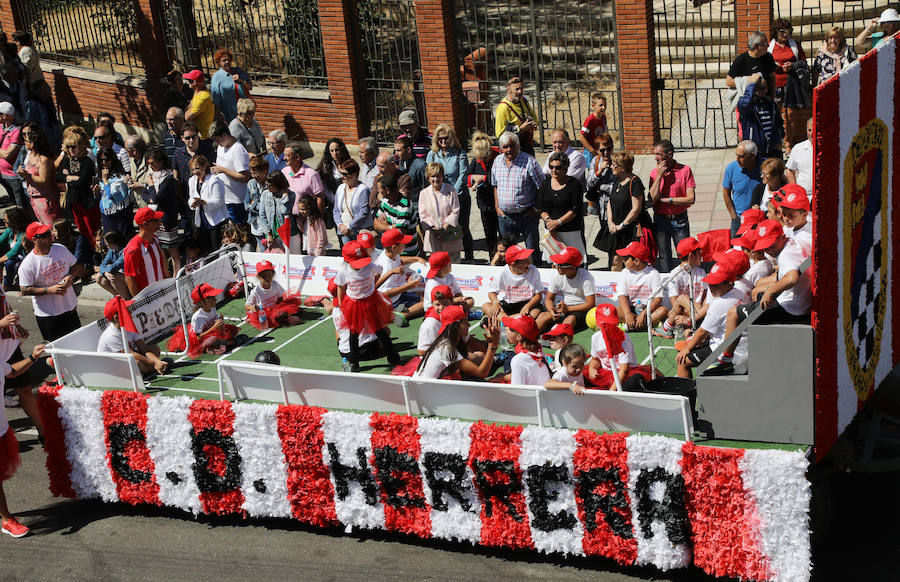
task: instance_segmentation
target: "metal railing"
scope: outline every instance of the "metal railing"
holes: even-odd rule
[[[773,7],[775,18],[784,18],[791,22],[793,29],[792,37],[800,44],[811,64],[819,48],[825,42],[825,34],[834,26],[842,28],[848,44],[852,47],[854,37],[866,26],[871,19],[879,16],[883,10],[897,4],[888,0],[847,0],[836,2],[824,0],[776,0]],[[771,30],[764,30],[767,34],[771,35]]]
[[[199,67],[210,75],[220,68],[214,60],[216,50],[227,48],[235,54],[235,65],[243,69],[256,84],[304,88],[327,88],[327,79],[317,0],[178,0],[167,0],[163,19],[167,38],[166,42],[172,61],[184,68]]]
[[[142,73],[144,67],[138,48],[139,40],[137,18],[132,0],[16,0],[20,14],[24,17],[25,27],[32,35],[37,49],[44,60],[115,73],[136,74]]]
[[[548,0],[530,0],[523,2],[508,0],[457,0],[455,26],[458,58],[463,68],[463,90],[468,102],[469,126],[494,135],[493,111],[505,95],[507,80],[512,77],[522,77],[526,95],[541,120],[535,139],[542,147],[549,144],[551,130],[557,127],[566,128],[572,140],[591,110],[590,94],[601,91],[607,98],[607,121],[613,138],[621,146],[621,103],[619,87],[614,2],[610,0],[553,2]]]

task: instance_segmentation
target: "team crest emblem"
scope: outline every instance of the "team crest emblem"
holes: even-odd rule
[[[867,401],[873,390],[874,378],[880,355],[887,298],[889,241],[888,236],[888,158],[889,152],[888,129],[881,119],[874,119],[864,126],[853,139],[844,162],[843,237],[845,244],[843,251],[844,272],[838,275],[844,280],[842,302],[844,326],[844,341],[849,372],[860,401]]]

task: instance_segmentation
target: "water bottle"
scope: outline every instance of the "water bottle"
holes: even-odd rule
[[[501,351],[509,350],[510,346],[507,336],[507,329],[505,325],[501,324],[500,328],[500,332],[499,343]]]
[[[636,315],[640,315],[643,311],[645,307],[641,301],[637,300],[635,303],[635,313]]]
[[[263,329],[267,329],[268,327],[267,322],[267,318],[266,314],[264,310],[260,309],[258,312],[258,316],[260,324],[260,325]]]

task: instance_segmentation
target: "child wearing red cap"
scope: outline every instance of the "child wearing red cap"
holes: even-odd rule
[[[420,283],[420,278],[415,273],[402,272],[393,275],[384,282],[379,291],[392,301],[394,309],[402,313],[404,317],[396,318],[395,322],[404,327],[408,324],[407,319],[421,315],[424,311],[424,303],[420,294],[414,291]],[[381,237],[383,251],[374,259],[375,263],[381,267],[383,273],[399,269],[405,271],[402,266],[417,262],[424,265],[428,263],[422,258],[414,256],[402,256],[406,246],[414,239],[414,235],[404,235],[399,229],[393,228],[384,232]],[[360,233],[358,240],[364,235],[369,233]]]
[[[137,333],[126,330],[125,332],[128,343],[128,351],[136,359],[141,374],[147,374],[153,372],[160,374],[166,373],[169,368],[169,362],[160,358],[160,350],[158,345],[146,343]],[[109,323],[102,333],[98,342],[97,353],[125,353],[118,313],[118,305],[121,300],[126,308],[131,307],[132,301],[125,301],[120,298],[114,298],[107,302],[104,308],[104,316]]]
[[[692,237],[687,237],[678,243],[676,250],[683,262],[677,267],[679,274],[668,283],[668,295],[671,307],[661,327],[654,328],[653,333],[658,336],[668,338],[674,337],[676,327],[693,328],[693,323],[691,319],[691,288],[693,288],[694,315],[699,321],[705,312],[704,306],[706,302],[707,286],[702,280],[707,274],[700,266],[702,259],[702,250],[698,241]]]
[[[661,287],[661,277],[657,270],[650,265],[650,251],[642,242],[634,241],[624,248],[616,250],[616,254],[623,257],[625,261],[625,268],[620,284],[620,292],[618,296],[620,320],[625,323],[629,331],[633,331],[654,327],[667,316],[668,311],[662,302],[662,297],[658,294],[651,299],[651,295]]]
[[[538,325],[542,330],[552,324],[566,324],[574,330],[586,329],[585,321],[587,313],[596,306],[596,291],[593,276],[585,269],[581,267],[583,260],[582,253],[575,247],[566,247],[561,253],[549,256],[556,269],[556,275],[550,279],[544,304],[546,310],[537,319]],[[561,294],[562,300],[556,301]]]
[[[349,368],[351,372],[359,371],[360,350],[359,345],[360,333],[374,333],[378,338],[387,357],[388,363],[393,367],[400,364],[400,357],[391,341],[388,326],[394,319],[392,304],[377,289],[392,275],[401,272],[401,268],[383,273],[382,268],[372,262],[372,258],[357,241],[349,241],[342,249],[342,255],[345,262],[338,271],[335,280],[338,290],[337,296],[343,317],[340,328],[349,330],[350,350],[348,354]]]
[[[451,305],[453,297],[452,289],[445,285],[440,285],[432,289],[431,294],[431,307],[426,311],[418,333],[417,350],[419,356],[423,356],[440,333],[441,323],[440,314],[447,307]]]
[[[552,327],[549,331],[541,336],[543,340],[548,340],[550,349],[556,350],[554,357],[548,360],[552,372],[556,371],[563,365],[561,361],[561,351],[565,346],[569,345],[573,342],[575,332],[573,327],[566,323],[558,323]]]
[[[540,300],[543,293],[543,286],[538,268],[531,264],[530,258],[533,250],[514,245],[508,248],[505,253],[505,259],[506,265],[499,274],[492,279],[488,287],[488,293],[489,301],[482,306],[485,315],[491,318],[504,317],[510,315],[529,315],[533,318],[537,317],[540,312]],[[502,293],[503,299],[498,299]]]
[[[605,303],[597,307],[595,314],[598,330],[591,337],[591,360],[585,373],[592,387],[614,391],[618,390],[612,373],[617,373],[623,391],[641,391],[640,384],[642,379],[649,380],[653,377],[649,366],[639,365],[634,350],[633,342],[618,326],[618,315],[613,305]]]
[[[350,333],[343,325],[343,317],[337,297],[337,286],[333,278],[328,281],[328,290],[334,300],[324,302],[326,312],[330,314],[335,328],[335,335],[339,352],[342,358],[342,368],[345,372],[349,371]],[[374,334],[364,333],[359,335],[359,345],[360,359],[368,360],[377,357],[378,347],[377,338]]]
[[[204,353],[217,354],[223,354],[228,349],[234,346],[238,330],[236,326],[224,323],[223,317],[218,314],[216,308],[216,297],[224,291],[202,282],[191,291],[191,298],[195,305],[195,310],[187,329],[188,335],[188,341],[187,348],[189,357],[195,359]],[[167,350],[171,352],[179,352],[185,349],[184,327],[180,325],[175,328],[173,336],[168,343]]]
[[[253,287],[247,297],[245,308],[248,314],[248,322],[258,329],[285,327],[296,325],[302,322],[299,314],[302,310],[299,293],[287,294],[282,286],[274,278],[275,274],[274,265],[268,261],[262,261],[256,264],[257,279],[259,284]]]
[[[478,361],[467,354],[466,339],[468,332],[467,313],[460,305],[447,306],[441,313],[441,325],[438,336],[423,355],[412,377],[421,378],[435,378],[448,377],[456,371],[467,377],[482,379],[486,377],[492,369],[499,342],[499,328],[491,326],[485,329],[485,337],[487,344],[484,354]]]
[[[426,283],[424,297],[424,309],[428,309],[431,305],[430,295],[434,287],[442,285],[448,286],[453,292],[452,304],[460,305],[468,312],[474,305],[474,299],[470,297],[463,297],[460,286],[451,272],[452,266],[450,254],[441,250],[430,255],[428,259],[429,270],[426,276]]]
[[[534,319],[527,315],[520,315],[516,317],[503,317],[502,322],[507,328],[507,338],[510,343],[515,345],[516,354],[510,362],[510,383],[537,386],[543,386],[550,380],[551,374],[539,341],[539,329]]]
[[[812,244],[812,225],[808,220],[808,214],[810,210],[810,203],[805,190],[797,184],[787,184],[780,190],[781,198],[779,209],[781,220],[784,225],[784,234],[789,238],[796,239],[806,250],[811,250]]]
[[[565,346],[558,352],[557,356],[560,360],[561,364],[553,374],[552,379],[545,384],[545,389],[558,390],[562,389],[569,390],[576,394],[583,394],[585,385],[584,378],[584,373],[587,355],[583,347],[578,344],[570,344]]]
[[[744,278],[748,281],[751,287],[755,287],[760,281],[772,275],[774,268],[773,263],[766,257],[764,252],[754,250],[755,245],[758,240],[758,234],[754,228],[745,232],[743,236],[731,240],[732,245],[742,250],[748,258],[750,262],[750,269],[744,274]]]

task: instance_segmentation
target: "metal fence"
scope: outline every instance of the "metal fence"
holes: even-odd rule
[[[776,18],[784,18],[790,21],[793,27],[793,38],[800,44],[809,60],[814,59],[820,46],[824,43],[825,35],[832,26],[842,27],[849,46],[853,44],[853,39],[868,23],[873,18],[878,17],[883,10],[897,3],[886,0],[846,0],[835,2],[828,0],[776,0],[773,9]],[[771,37],[771,30],[764,31]]]
[[[549,143],[551,129],[558,127],[566,128],[573,138],[590,112],[590,94],[601,91],[607,98],[607,120],[613,138],[621,145],[621,113],[617,63],[614,4],[612,0],[567,0],[560,2],[549,0],[456,0],[455,32],[459,59],[464,68],[463,89],[468,102],[469,126],[494,134],[493,110],[505,95],[507,80],[515,76],[523,78],[526,97],[532,102],[541,121],[537,138],[543,147]]]
[[[135,74],[143,71],[143,65],[138,49],[137,19],[132,0],[16,0],[20,14],[24,15],[25,27],[32,34],[37,48],[43,59],[71,65],[118,73]]]
[[[185,68],[198,66],[210,75],[219,69],[213,54],[221,48],[227,48],[235,54],[235,65],[246,71],[254,83],[269,85],[303,88],[327,88],[326,71],[317,0],[167,0],[164,18],[168,48],[173,62]]]
[[[421,69],[415,6],[414,0],[356,0],[359,20],[361,49],[365,73],[364,88],[366,114],[369,125],[368,135],[374,136],[379,144],[391,145],[398,134],[398,115],[405,109],[414,109],[417,113],[419,125],[427,127],[427,115]]]

